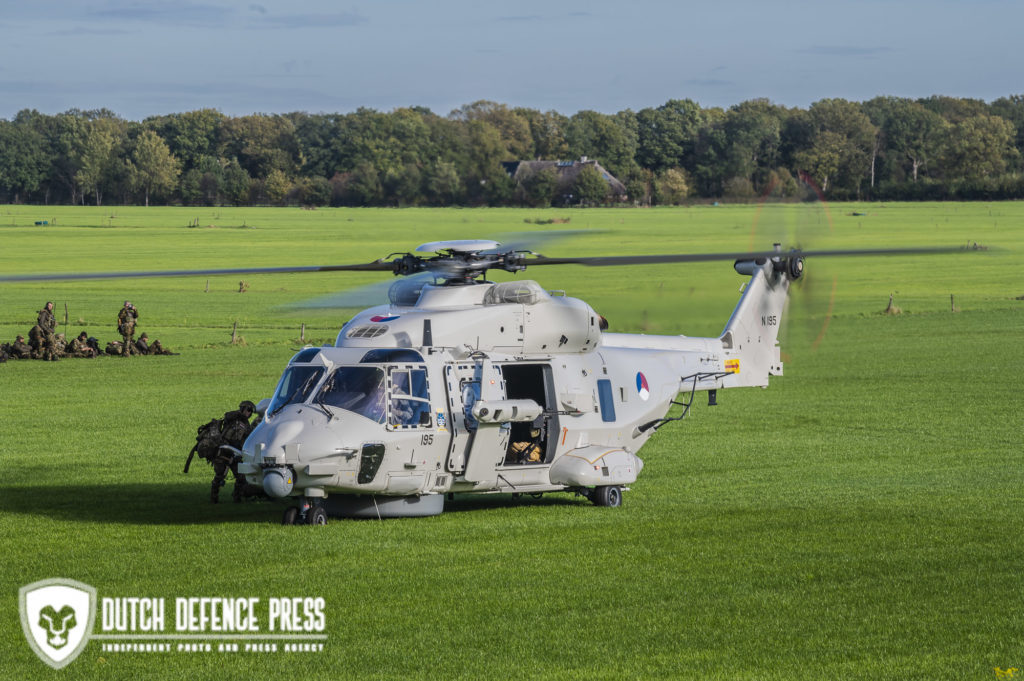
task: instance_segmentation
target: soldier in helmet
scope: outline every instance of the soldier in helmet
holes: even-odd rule
[[[222,419],[219,427],[220,445],[226,445],[240,450],[255,425],[249,422],[256,410],[255,404],[246,400],[240,403],[238,410],[227,412]],[[217,452],[210,459],[215,474],[211,486],[211,502],[218,503],[219,489],[225,484],[227,471],[231,470],[235,481],[232,498],[236,502],[241,501],[246,492],[248,486],[244,477],[238,473],[237,466],[238,462],[233,451],[218,447]]]
[[[65,351],[67,356],[77,357],[94,358],[97,356],[97,351],[89,345],[87,331],[82,331],[79,335],[72,340]]]
[[[54,353],[57,358],[66,356],[67,343],[66,338],[64,333],[59,333],[55,337]]]
[[[24,336],[19,334],[16,338],[15,342],[10,345],[11,350],[10,353],[11,357],[19,359],[30,359],[32,356],[32,348],[25,340]]]
[[[34,334],[36,339],[33,349],[33,357],[50,361],[56,361],[60,358],[56,350],[56,339],[55,335],[56,323],[56,318],[53,312],[54,305],[52,301],[47,301],[43,309],[39,311],[36,325],[30,334],[30,339]]]
[[[138,312],[131,302],[126,300],[117,317],[117,329],[123,339],[122,348],[122,356],[129,356],[134,348],[134,344],[132,338],[135,332],[136,321],[138,317]]]

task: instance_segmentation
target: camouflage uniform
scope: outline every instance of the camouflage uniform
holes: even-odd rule
[[[96,350],[89,345],[86,332],[83,331],[80,335],[73,339],[66,350],[66,355],[76,357],[93,358],[97,356]]]
[[[132,339],[134,335],[138,312],[129,301],[125,301],[124,305],[118,313],[117,322],[117,328],[123,339],[122,350],[123,356],[129,356],[134,346]]]
[[[19,359],[30,359],[32,356],[32,349],[30,345],[26,343],[22,335],[18,335],[15,342],[10,347],[10,353],[11,357]]]
[[[148,335],[144,333],[135,343],[134,341],[135,349],[138,354],[145,355],[153,354],[148,343]]]
[[[118,356],[123,354],[123,345],[121,341],[110,341],[106,346],[104,352],[108,355],[114,356]]]
[[[254,426],[249,421],[255,411],[255,405],[249,401],[243,401],[239,406],[238,410],[229,412],[224,415],[220,427],[220,444],[227,445],[240,450]],[[235,502],[239,502],[246,493],[247,484],[244,476],[238,473],[237,464],[231,451],[220,449],[211,460],[215,474],[211,486],[211,502],[218,503],[219,489],[225,484],[227,471],[231,470],[235,481],[232,498]]]
[[[53,302],[47,302],[43,309],[39,310],[37,321],[38,330],[37,334],[39,346],[37,350],[39,354],[39,358],[51,361],[55,361],[60,358],[56,350],[56,339],[55,335],[56,323],[56,319],[53,313]]]
[[[157,355],[176,355],[180,353],[175,353],[167,349],[160,343],[159,339],[153,341],[152,345],[150,347],[150,354]]]

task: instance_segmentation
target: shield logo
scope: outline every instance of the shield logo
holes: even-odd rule
[[[19,603],[22,627],[31,648],[43,661],[55,669],[59,669],[69,664],[82,652],[92,632],[96,613],[97,597],[95,588],[83,583],[68,579],[53,578],[26,585],[19,590]]]

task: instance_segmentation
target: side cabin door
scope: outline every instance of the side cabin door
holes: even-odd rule
[[[474,362],[452,364],[446,367],[446,386],[449,405],[451,438],[446,469],[458,477],[484,487],[497,482],[497,465],[503,460],[508,440],[508,427],[498,424],[480,424],[472,414],[473,405],[479,400],[500,400],[505,398],[505,386],[500,369],[488,359],[481,359]]]

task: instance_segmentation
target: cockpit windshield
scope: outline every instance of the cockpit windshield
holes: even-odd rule
[[[316,386],[324,372],[324,366],[298,366],[294,365],[288,367],[282,376],[275,394],[268,408],[268,414],[274,414],[288,404],[304,402],[312,390]]]
[[[384,423],[386,404],[386,380],[384,370],[378,367],[366,366],[339,367],[327,380],[317,396],[317,402],[358,414],[379,423]]]

